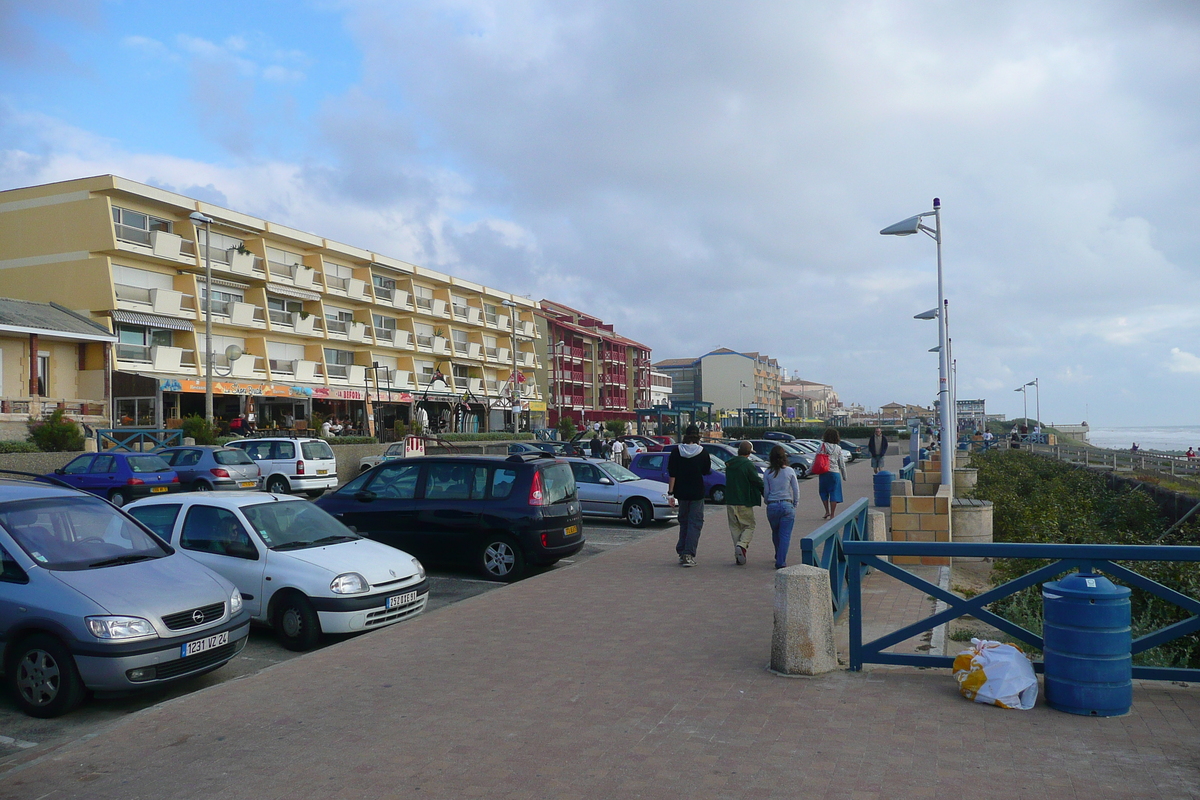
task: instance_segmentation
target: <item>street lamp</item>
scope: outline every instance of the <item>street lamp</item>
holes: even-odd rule
[[[953,486],[953,450],[946,447],[950,423],[948,372],[948,355],[944,291],[942,261],[942,243],[940,217],[940,199],[934,198],[932,211],[919,214],[880,230],[881,235],[906,236],[922,232],[934,239],[936,247],[938,294],[938,309],[943,312],[937,315],[939,326],[939,384],[940,416],[941,484],[947,486]],[[935,227],[926,226],[921,220],[932,215]]]
[[[1036,399],[1035,412],[1038,418],[1037,424],[1040,429],[1041,418],[1040,417],[1040,388],[1039,379],[1035,378],[1034,380],[1025,384],[1025,387],[1034,386],[1036,393],[1035,397]]]
[[[517,381],[516,360],[516,338],[515,313],[516,303],[509,300],[503,300],[501,305],[510,309],[510,339],[511,353],[510,394],[510,413],[513,427],[512,432],[517,433],[519,429],[519,420],[517,408],[517,398],[519,390]]]
[[[205,418],[211,427],[214,420],[212,378],[212,339],[211,306],[212,293],[211,288],[212,273],[211,266],[211,226],[213,219],[197,211],[189,215],[189,219],[196,225],[203,225],[205,229],[205,300],[204,304],[205,326]]]
[[[740,385],[739,396],[739,426],[744,428],[744,389],[748,388],[746,383],[742,381],[739,381]]]
[[[554,386],[553,399],[558,418],[555,423],[561,426],[562,418],[563,394],[560,377],[560,372],[565,373],[563,350],[567,345],[565,341],[561,340],[552,344],[552,348],[554,356],[553,372]]]
[[[1027,395],[1027,386],[1031,384],[1025,384],[1014,390],[1014,391],[1023,393],[1023,421],[1027,428],[1028,426]]]

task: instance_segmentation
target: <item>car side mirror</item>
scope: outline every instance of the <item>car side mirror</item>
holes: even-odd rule
[[[598,482],[603,485],[613,485],[613,481],[609,478],[605,477],[601,477]]]
[[[59,475],[64,475],[65,473],[63,469],[62,468],[58,468],[54,470],[54,474]]]
[[[370,491],[362,490],[354,494],[355,499],[364,503],[371,502],[376,498],[376,494]]]

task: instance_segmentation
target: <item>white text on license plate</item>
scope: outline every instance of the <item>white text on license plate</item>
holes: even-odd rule
[[[241,488],[252,488],[258,485],[256,481],[243,481],[239,484]]]
[[[152,493],[160,493],[167,492],[168,488],[164,486],[158,487],[152,487],[151,490]]]
[[[573,525],[565,528],[564,531],[564,535],[567,536],[575,535],[578,531],[578,526]]]
[[[227,631],[209,637],[184,644],[181,647],[181,657],[186,657],[198,654],[213,648],[219,647],[229,642],[229,632]]]
[[[386,605],[387,610],[394,609],[415,601],[418,595],[417,592],[409,592],[404,594],[394,596],[387,598]]]

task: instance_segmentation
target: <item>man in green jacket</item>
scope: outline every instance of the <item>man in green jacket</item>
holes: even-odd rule
[[[739,565],[745,565],[747,551],[753,537],[755,526],[755,508],[761,504],[764,483],[758,469],[747,457],[753,452],[753,446],[746,440],[738,445],[738,456],[726,462],[726,477],[725,498],[729,527],[735,548],[735,562]]]

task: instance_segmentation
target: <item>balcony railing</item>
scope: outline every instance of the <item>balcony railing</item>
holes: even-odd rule
[[[326,317],[326,328],[329,333],[337,333],[339,334],[348,335],[348,322],[342,319]]]
[[[416,308],[427,311],[432,311],[434,302],[432,298],[417,296],[415,299]]]
[[[149,363],[152,361],[151,354],[151,346],[147,345],[142,345],[119,343],[116,346],[116,356],[118,360]]]
[[[433,346],[433,336],[424,334],[416,334],[417,347],[432,348]]]
[[[150,246],[151,242],[151,231],[140,228],[137,228],[118,223],[114,223],[115,235],[118,240],[140,244],[146,246]]]
[[[455,353],[460,354],[467,354],[469,350],[469,343],[465,342],[455,341],[454,344],[454,349]]]
[[[392,288],[375,284],[374,289],[375,295],[378,300],[386,301],[391,303],[395,295],[394,289]]]
[[[327,364],[326,370],[328,377],[332,378],[345,379],[349,378],[349,368],[347,365],[337,364]]]
[[[348,279],[326,273],[325,278],[326,286],[330,289],[345,292],[348,287]]]
[[[455,318],[465,320],[468,318],[468,310],[466,306],[453,305],[453,314]]]
[[[396,329],[392,328],[378,327],[374,327],[374,333],[375,337],[378,342],[393,343],[395,338]]]

